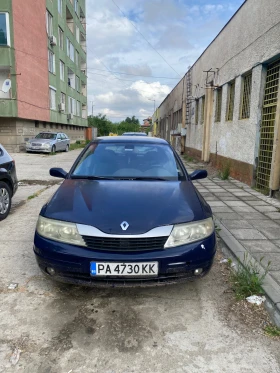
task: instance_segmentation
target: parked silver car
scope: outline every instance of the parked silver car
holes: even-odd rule
[[[26,151],[29,152],[39,152],[54,153],[57,151],[64,151],[68,152],[69,150],[70,145],[70,141],[66,134],[65,133],[49,132],[41,132],[34,138],[26,142]]]

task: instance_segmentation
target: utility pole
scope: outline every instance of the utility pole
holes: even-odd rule
[[[93,118],[93,113],[94,101],[91,101],[92,105],[92,116]]]

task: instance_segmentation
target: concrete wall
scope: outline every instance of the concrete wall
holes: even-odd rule
[[[85,140],[85,127],[71,125],[55,124],[43,122],[40,122],[14,118],[0,118],[0,143],[2,143],[9,152],[16,152],[25,151],[25,144],[29,139],[33,138],[40,132],[47,131],[62,132],[67,134],[72,144],[78,140]]]

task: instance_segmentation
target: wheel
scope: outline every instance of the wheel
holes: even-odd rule
[[[65,152],[68,152],[69,150],[69,146],[68,143],[65,149]]]
[[[0,221],[5,219],[8,215],[10,211],[11,205],[11,199],[12,193],[9,186],[4,182],[1,182],[0,180]]]
[[[56,148],[54,144],[51,149],[51,153],[55,153],[56,152]]]

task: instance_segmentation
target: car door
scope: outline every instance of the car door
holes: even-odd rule
[[[63,150],[65,150],[67,145],[67,138],[65,134],[63,133],[61,133],[63,146]]]
[[[63,143],[62,138],[60,133],[58,133],[57,136],[56,150],[59,151],[63,150]]]

